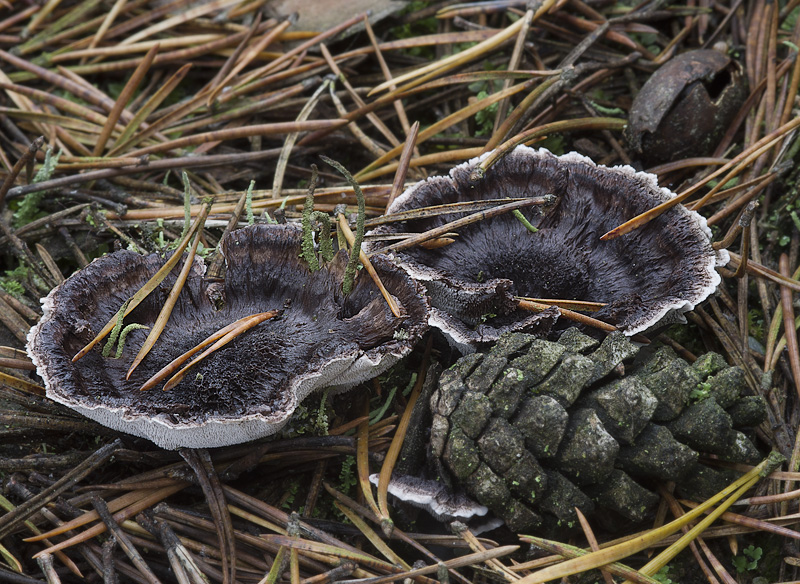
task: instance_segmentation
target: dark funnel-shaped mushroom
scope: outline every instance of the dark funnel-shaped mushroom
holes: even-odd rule
[[[678,205],[629,235],[608,241],[599,240],[606,231],[675,196],[671,191],[659,187],[655,176],[626,167],[603,167],[574,152],[558,157],[547,151],[520,146],[500,160],[477,181],[474,171],[484,156],[453,168],[448,176],[431,177],[409,188],[387,209],[389,214],[442,204],[493,199],[541,197],[552,193],[557,198],[551,207],[528,206],[519,211],[539,231],[531,232],[515,214],[507,213],[460,228],[452,244],[437,248],[413,247],[395,253],[395,260],[415,278],[425,283],[432,304],[430,323],[444,331],[454,345],[466,352],[496,340],[501,333],[512,330],[536,333],[543,315],[521,310],[515,297],[589,301],[607,305],[592,316],[618,326],[627,336],[644,331],[672,312],[687,312],[713,292],[721,280],[714,267],[728,263],[728,253],[711,248],[710,232],[703,217]],[[446,214],[384,225],[371,232],[372,236],[423,232],[453,221],[464,214]],[[386,245],[371,239],[371,251]]]
[[[346,389],[381,373],[409,351],[426,328],[427,306],[421,287],[383,256],[371,259],[376,271],[401,308],[402,318],[395,317],[372,280],[364,273],[357,278],[353,291],[345,297],[340,290],[347,256],[342,251],[325,267],[312,273],[300,258],[301,230],[289,225],[256,225],[233,232],[223,243],[226,266],[223,307],[216,309],[208,299],[203,262],[197,259],[166,326],[155,346],[127,381],[124,377],[148,331],[134,329],[128,336],[120,359],[104,358],[100,345],[74,364],[71,359],[166,261],[158,254],[143,256],[124,250],[96,260],[52,291],[44,301],[44,317],[29,335],[28,351],[46,385],[48,396],[111,428],[148,439],[165,448],[223,446],[253,440],[278,431],[309,392],[322,388]],[[162,391],[163,383],[145,392],[140,387],[163,367],[217,331],[244,317],[275,310],[281,315],[259,323],[198,362],[172,390]],[[175,269],[124,321],[152,326],[177,276]]]

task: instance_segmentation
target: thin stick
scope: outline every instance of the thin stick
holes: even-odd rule
[[[386,207],[387,210],[398,196],[402,193],[410,163],[413,156],[419,131],[420,124],[416,120],[409,130],[399,161]]]
[[[30,145],[28,149],[23,152],[22,156],[18,159],[0,187],[0,210],[2,208],[5,197],[7,193],[22,170],[34,157],[37,151],[42,147],[44,140],[44,136],[38,136]]]

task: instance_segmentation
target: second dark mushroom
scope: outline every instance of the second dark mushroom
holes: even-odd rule
[[[674,196],[669,190],[659,187],[655,176],[626,167],[603,167],[576,153],[556,156],[547,151],[520,146],[491,167],[480,181],[470,180],[482,157],[453,168],[448,176],[431,177],[409,188],[389,207],[388,214],[430,206],[474,200],[539,197],[554,194],[557,202],[549,208],[528,207],[521,212],[538,231],[532,234],[511,212],[461,228],[451,244],[433,250],[418,246],[395,253],[396,262],[426,286],[432,306],[430,323],[444,331],[453,345],[468,353],[493,342],[505,331],[546,332],[555,319],[553,312],[535,314],[519,309],[516,297],[591,301],[606,305],[592,316],[618,326],[627,336],[639,333],[661,321],[666,315],[690,310],[714,291],[721,280],[715,268],[728,262],[728,253],[711,248],[710,232],[703,217],[677,205],[632,234],[605,242],[599,238],[609,230]],[[380,236],[419,233],[448,223],[462,215],[450,214],[384,225],[372,231],[371,251],[381,248]]]

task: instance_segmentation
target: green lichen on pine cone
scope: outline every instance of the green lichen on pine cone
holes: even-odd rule
[[[704,497],[728,483],[727,475],[698,463],[699,453],[709,453],[731,462],[757,463],[761,455],[741,429],[758,425],[767,416],[763,399],[748,395],[742,369],[729,366],[719,354],[708,353],[690,365],[668,347],[641,349],[622,334],[612,333],[601,343],[571,328],[556,343],[517,333],[503,336],[489,352],[468,354],[441,375],[437,389],[431,394],[431,452],[441,474],[506,521],[512,531],[555,530],[576,524],[575,506],[581,511],[638,522],[648,518],[659,498],[651,489],[664,480],[675,480],[685,496]]]

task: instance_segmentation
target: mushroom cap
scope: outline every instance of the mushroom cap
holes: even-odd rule
[[[650,328],[672,311],[688,311],[714,291],[721,280],[714,267],[728,263],[728,253],[712,249],[710,231],[703,216],[678,205],[628,235],[607,241],[599,240],[603,234],[627,220],[675,196],[670,190],[658,186],[656,176],[626,166],[604,167],[575,152],[560,156],[521,145],[497,162],[478,182],[469,177],[487,154],[451,169],[449,176],[433,176],[410,187],[387,209],[388,214],[422,207],[465,201],[557,195],[552,208],[528,207],[520,211],[539,231],[531,234],[511,212],[461,228],[452,244],[430,250],[419,246],[395,253],[393,258],[416,279],[424,282],[432,302],[430,324],[439,328],[464,352],[471,352],[509,330],[530,331],[532,314],[518,308],[513,296],[580,300],[608,303],[596,316],[611,321],[629,336]],[[449,214],[380,226],[371,234],[418,233],[442,225],[464,215]],[[371,241],[371,251],[382,245]]]
[[[306,395],[319,388],[347,389],[381,373],[410,351],[426,328],[427,304],[422,288],[386,258],[376,256],[372,261],[383,283],[402,308],[403,318],[394,317],[372,280],[362,273],[348,297],[340,292],[347,255],[341,250],[332,262],[312,273],[299,257],[302,233],[293,225],[256,225],[232,232],[222,245],[226,263],[223,306],[218,310],[210,303],[203,261],[197,258],[165,329],[149,354],[126,382],[125,375],[148,331],[134,329],[128,336],[121,359],[103,358],[100,345],[74,364],[71,359],[114,316],[119,309],[167,260],[158,254],[145,256],[122,250],[97,259],[53,290],[43,301],[44,315],[28,336],[28,352],[45,382],[49,397],[113,429],[146,438],[165,448],[226,446],[277,433]],[[247,315],[282,308],[282,315],[256,325],[193,367],[179,384],[167,392],[157,388],[141,392],[141,385],[168,363],[221,328]],[[152,326],[178,274],[176,268],[161,285],[127,316],[124,322]]]

